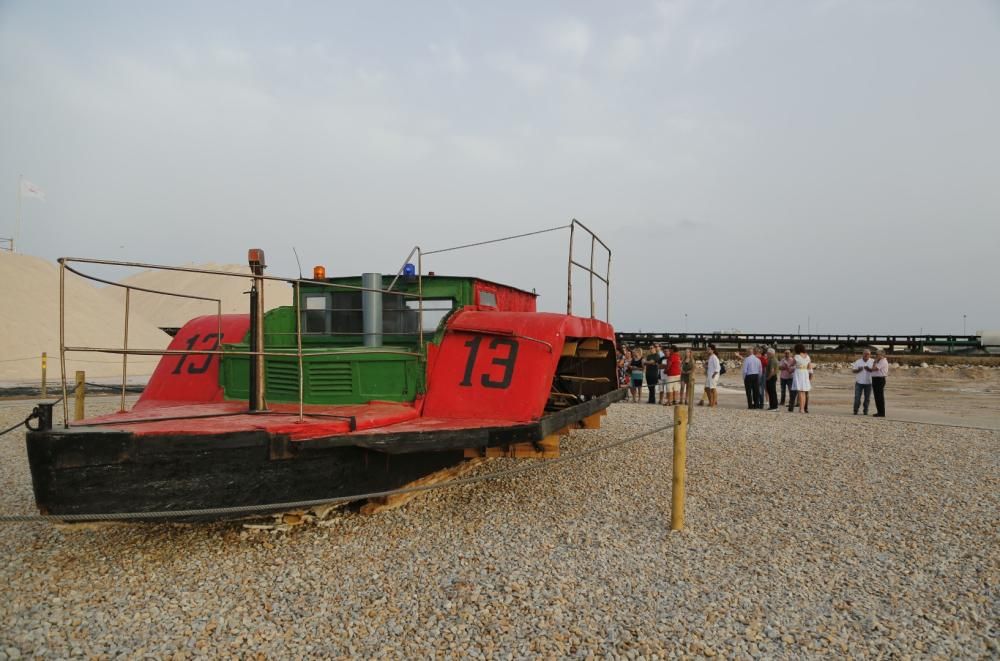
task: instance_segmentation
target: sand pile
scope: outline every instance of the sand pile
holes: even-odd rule
[[[0,305],[3,312],[0,322],[0,381],[35,382],[40,380],[40,356],[43,351],[49,355],[48,378],[53,384],[59,377],[59,266],[37,257],[0,252]],[[120,347],[123,340],[124,288],[101,286],[71,273],[66,274],[67,295],[66,344],[72,346]],[[215,302],[133,291],[130,296],[129,348],[164,349],[171,340],[159,327],[178,327],[196,316],[216,314],[218,308]],[[248,313],[250,279],[194,273],[148,270],[126,277],[121,283],[153,290],[195,295],[220,300],[222,313]],[[121,377],[121,358],[110,354],[70,353],[67,359],[67,373],[85,370],[88,378]],[[292,286],[281,282],[268,282],[265,286],[265,309],[292,304]],[[159,359],[154,356],[130,356],[128,376],[142,377],[151,374]],[[249,274],[248,266],[205,264],[194,268]]]
[[[155,290],[194,295],[221,300],[221,313],[249,313],[249,267],[236,265],[203,264],[186,266],[203,269],[248,274],[247,279],[242,278],[172,271],[149,270],[140,272],[121,280],[123,284]],[[203,315],[215,315],[218,308],[215,302],[190,299],[133,291],[130,296],[130,310],[158,327],[179,327],[192,318]],[[280,282],[268,281],[265,285],[265,309],[291,305],[293,286]],[[121,306],[124,300],[124,289],[109,286],[101,288],[101,293],[109,300]]]
[[[48,378],[54,384],[59,378],[59,269],[57,265],[40,258],[0,251],[0,381],[40,381],[40,355],[46,351],[49,357]],[[124,309],[88,282],[71,274],[66,275],[66,345],[105,347],[121,347]],[[85,370],[88,378],[121,376],[121,358],[110,354],[73,353],[67,355],[67,371]],[[134,315],[130,318],[129,345],[135,348],[163,349],[171,339],[153,324],[143,318]],[[155,366],[157,357],[131,356],[129,360],[129,375],[149,375]]]

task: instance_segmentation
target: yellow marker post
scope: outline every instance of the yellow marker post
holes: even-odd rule
[[[41,358],[41,397],[46,399],[47,395],[47,353],[43,351]]]
[[[82,420],[84,417],[85,393],[85,371],[76,371],[76,384],[74,396],[74,420]]]
[[[685,480],[686,460],[686,441],[688,410],[683,406],[674,406],[674,413],[673,465],[671,531],[682,531],[684,524]]]

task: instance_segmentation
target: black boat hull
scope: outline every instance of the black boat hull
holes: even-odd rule
[[[398,488],[427,474],[462,462],[465,450],[541,440],[596,413],[624,397],[625,390],[617,390],[542,418],[537,422],[513,426],[423,432],[351,434],[299,441],[258,429],[205,436],[158,434],[137,436],[129,432],[96,427],[29,431],[26,441],[36,503],[42,513],[57,515],[102,515],[125,512],[158,512],[258,505],[337,498]],[[184,517],[190,520],[247,516],[236,513]]]

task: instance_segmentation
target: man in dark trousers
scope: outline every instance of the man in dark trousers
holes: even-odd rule
[[[874,417],[885,417],[886,413],[886,408],[884,396],[886,381],[889,371],[889,365],[886,356],[885,351],[881,349],[877,351],[875,364],[871,371],[871,378],[873,394],[875,402],[876,410]]]
[[[657,385],[659,381],[660,362],[662,358],[659,354],[658,347],[654,346],[644,360],[645,370],[646,384],[649,390],[649,396],[648,403],[655,404],[656,400]]]
[[[769,411],[778,411],[777,382],[780,369],[774,348],[768,348],[766,353],[768,361],[766,372],[766,387],[767,397],[769,401]]]
[[[862,400],[863,394],[863,414],[867,417],[869,409],[869,404],[872,388],[872,371],[874,367],[874,360],[872,360],[870,350],[865,349],[861,358],[855,361],[851,366],[856,380],[855,385],[853,407],[853,414],[858,415]]]
[[[742,371],[747,400],[748,409],[754,409],[761,408],[761,397],[759,387],[759,382],[761,377],[762,367],[760,359],[756,356],[754,351],[747,350],[743,360]]]

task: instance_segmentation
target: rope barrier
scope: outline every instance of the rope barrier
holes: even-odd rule
[[[541,468],[549,468],[562,463],[577,460],[636,441],[673,428],[672,423],[651,430],[569,455],[473,477],[456,479],[436,484],[405,487],[390,490],[330,498],[269,504],[183,510],[173,510],[153,512],[132,512],[99,514],[31,515],[0,515],[0,523],[55,521],[73,522],[82,521],[115,521],[145,519],[163,519],[240,514],[250,514],[310,508],[327,505],[461,486],[523,474]]]

